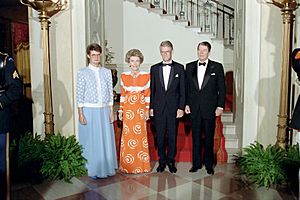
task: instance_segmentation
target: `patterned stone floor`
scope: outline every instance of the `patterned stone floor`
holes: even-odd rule
[[[114,176],[104,179],[100,179],[94,180],[88,177],[72,178],[72,184],[66,183],[62,181],[47,182],[42,184],[36,185],[22,184],[24,185],[14,185],[12,188],[12,200],[40,200],[44,199],[49,200],[55,199],[66,200],[156,200],[167,200],[171,199],[182,200],[241,200],[291,200],[296,199],[290,191],[280,191],[272,189],[260,188],[253,186],[247,186],[236,177],[237,170],[233,164],[220,164],[215,167],[215,174],[211,176],[207,174],[204,168],[195,173],[188,173],[192,164],[185,162],[177,163],[178,172],[174,174],[169,173],[167,169],[164,173],[156,173],[157,162],[153,162],[151,165],[153,169],[151,173],[138,175],[130,175],[118,173]]]

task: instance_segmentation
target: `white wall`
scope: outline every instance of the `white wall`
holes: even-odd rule
[[[123,0],[105,0],[105,36],[108,42],[108,47],[112,47],[111,51],[112,50],[115,54],[114,55],[113,63],[117,65],[118,66],[122,66],[122,65],[124,61],[123,48],[123,34],[124,30],[123,19],[124,14],[123,13]]]
[[[265,145],[274,144],[276,140],[277,130],[277,116],[279,109],[279,104],[281,64],[282,34],[282,29],[281,20],[281,13],[279,9],[272,5],[263,3],[256,1],[245,1],[245,45],[244,78],[243,97],[244,101],[243,121],[243,146],[246,146],[256,140]]]
[[[170,40],[174,46],[174,60],[185,64],[193,60],[197,59],[196,48],[198,43],[205,40],[212,43],[212,47],[211,58],[220,62],[223,62],[223,43],[217,40],[212,42],[211,37],[204,35],[199,35],[193,31],[189,31],[183,26],[176,24],[168,19],[164,19],[155,13],[149,12],[145,8],[136,7],[134,3],[126,1],[124,1],[124,16],[123,20],[124,26],[124,33],[123,37],[124,45],[124,55],[130,48],[137,48],[141,50],[145,56],[144,65],[148,66],[160,61],[161,59],[159,52],[159,45],[162,40]]]
[[[281,12],[279,8],[273,5],[267,4],[262,4],[261,11],[261,43],[260,47],[261,51],[260,56],[260,78],[258,87],[260,91],[257,91],[256,95],[259,95],[259,116],[258,120],[259,124],[258,140],[265,144],[275,144],[276,140],[278,119],[279,108],[280,90],[281,73],[282,49],[282,31],[283,29]]]
[[[232,7],[230,8],[235,8],[235,0],[218,0],[228,6]]]
[[[84,7],[82,2],[73,2],[69,4],[67,9],[58,13],[49,19],[51,22],[49,32],[49,37],[51,75],[52,87],[53,111],[54,116],[55,132],[60,132],[64,135],[68,136],[76,133],[76,122],[75,91],[74,87],[75,83],[75,76],[77,69],[85,65],[86,56],[85,53],[85,36],[84,31],[77,31],[84,27]],[[32,85],[33,107],[33,124],[34,132],[40,134],[44,134],[44,118],[43,114],[44,110],[44,101],[43,70],[42,43],[40,23],[36,12],[30,9],[29,15],[30,37],[30,53]]]
[[[233,50],[234,46],[232,45],[229,46],[224,48],[223,61],[224,70],[225,72],[228,71],[232,71],[234,66],[233,65],[234,52]]]
[[[43,72],[43,59],[41,43],[41,26],[38,17],[38,13],[31,9],[28,9],[29,25],[29,32],[30,52],[31,80],[31,84],[33,104],[33,125],[34,133],[40,134],[44,132],[44,124],[43,126],[44,119],[43,115],[44,109],[44,95]]]
[[[127,51],[133,48],[137,48],[141,50],[145,58],[144,62],[141,67],[141,70],[148,71],[151,65],[161,61],[161,58],[159,52],[159,45],[162,40],[170,40],[174,46],[174,52],[173,57],[175,61],[185,64],[189,62],[197,59],[196,47],[198,43],[205,40],[210,42],[212,45],[212,50],[210,58],[223,63],[224,59],[224,53],[223,40],[214,40],[208,35],[199,35],[191,30],[187,30],[183,25],[177,24],[171,20],[162,18],[159,14],[153,13],[144,8],[138,7],[132,2],[121,0],[114,1],[106,0],[105,3],[105,21],[106,37],[108,41],[108,46],[111,47],[113,52],[115,52],[113,63],[117,65],[118,75],[119,75],[124,71],[129,71],[128,65],[125,61],[124,58]],[[118,93],[119,91],[119,82],[115,88]]]
[[[243,121],[244,111],[244,63],[245,55],[244,57],[245,47],[245,10],[244,1],[236,0],[235,13],[235,38],[234,67],[233,66],[234,74],[234,90],[233,107],[235,122],[236,129],[236,134],[239,140],[239,147],[241,150],[242,145],[243,127],[244,119]]]
[[[244,71],[244,86],[243,90],[244,92],[243,99],[244,103],[243,122],[243,147],[257,140],[258,126],[258,97],[257,93],[259,82],[259,73],[260,61],[259,63],[260,55],[260,29],[261,13],[260,11],[262,6],[255,1],[245,1],[245,42],[244,46],[245,50]]]
[[[71,1],[70,10],[71,8],[72,32],[72,64],[73,62],[72,69],[73,91],[73,97],[72,95],[73,101],[72,107],[73,111],[73,124],[72,122],[74,132],[77,136],[78,132],[78,116],[76,100],[76,86],[75,88],[76,81],[76,77],[78,69],[81,68],[86,65],[86,50],[85,52],[86,46],[86,32],[84,31],[77,31],[83,29],[83,27],[86,27],[85,17],[85,2],[83,1]]]

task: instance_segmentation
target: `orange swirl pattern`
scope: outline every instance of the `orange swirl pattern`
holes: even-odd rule
[[[133,163],[135,159],[133,155],[129,154],[126,154],[123,158],[123,159],[125,163],[132,164]]]
[[[144,104],[145,102],[145,97],[146,96],[142,95],[140,97],[140,102]]]
[[[146,152],[140,151],[138,154],[138,158],[144,162],[145,162],[149,161],[150,157],[149,159],[149,154]]]
[[[126,134],[125,135],[129,133],[129,127],[125,124],[123,124],[123,129],[122,134]]]
[[[134,134],[139,135],[142,133],[142,125],[139,123],[137,123],[137,124],[133,126],[133,130]]]
[[[142,144],[144,148],[148,148],[149,146],[148,140],[147,137],[143,137],[145,138],[142,138]]]
[[[141,173],[150,172],[150,160],[149,149],[146,126],[145,115],[147,111],[148,113],[149,102],[144,101],[146,97],[150,97],[150,90],[149,86],[150,76],[148,73],[142,73],[137,77],[133,78],[129,73],[122,73],[121,78],[121,98],[120,107],[123,111],[123,127],[121,139],[120,152],[120,165],[119,169],[124,173],[132,173],[136,174]]]
[[[139,99],[138,98],[138,94],[131,94],[128,98],[128,103],[132,104],[132,105],[136,103]]]
[[[135,149],[137,147],[138,143],[138,141],[134,139],[130,139],[129,141],[128,139],[128,147],[131,149]]]
[[[139,108],[137,111],[137,113],[140,117],[141,119],[144,118],[145,114],[145,110],[143,108]]]
[[[129,120],[133,120],[134,116],[134,112],[131,110],[127,110],[125,113],[125,118]]]

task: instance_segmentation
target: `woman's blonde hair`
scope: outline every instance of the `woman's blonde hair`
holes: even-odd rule
[[[140,63],[143,63],[144,57],[140,50],[136,49],[132,49],[130,50],[126,53],[125,60],[128,64],[129,63],[130,57],[135,56],[140,58]]]

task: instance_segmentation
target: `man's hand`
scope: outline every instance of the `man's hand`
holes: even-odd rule
[[[154,116],[154,112],[153,109],[150,109],[149,112],[150,112],[150,116],[153,117]]]
[[[190,108],[187,104],[185,107],[185,112],[186,114],[190,114],[191,112],[190,113]]]
[[[219,107],[218,106],[215,112],[215,115],[218,116],[219,116],[223,113],[223,109]]]
[[[177,110],[177,114],[176,118],[180,118],[183,117],[184,113],[184,111],[180,109]]]

